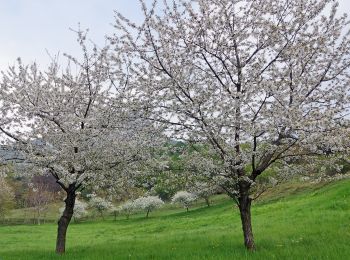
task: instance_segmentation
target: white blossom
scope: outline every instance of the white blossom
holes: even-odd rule
[[[88,214],[87,207],[88,207],[87,203],[84,202],[80,200],[76,199],[74,207],[74,211],[73,216],[74,220],[77,221],[84,217]],[[64,210],[64,207],[61,207],[59,210],[61,216]]]
[[[130,214],[131,214],[136,211],[136,209],[135,205],[133,201],[128,201],[118,207],[118,211],[126,215],[127,218],[129,218]]]
[[[175,138],[205,145],[211,158],[220,162],[221,168],[209,177],[221,186],[239,206],[245,226],[247,248],[254,249],[254,244],[251,229],[250,216],[244,217],[251,205],[251,188],[272,165],[304,157],[308,158],[349,152],[350,142],[349,134],[350,90],[349,72],[350,62],[350,46],[349,21],[346,15],[337,15],[338,2],[326,0],[262,1],[238,0],[201,0],[163,1],[162,13],[155,12],[160,8],[156,0],[150,5],[141,0],[145,20],[139,25],[117,13],[115,25],[119,32],[114,35],[122,35],[121,42],[114,36],[109,38],[116,50],[122,49],[131,62],[130,69],[133,73],[130,79],[137,86],[143,86],[135,90],[150,113],[149,118],[167,127],[167,133]],[[205,161],[208,156],[199,153]]]
[[[133,201],[133,205],[135,208],[136,209],[140,209],[146,211],[146,217],[148,217],[149,213],[154,210],[163,206],[164,202],[157,196],[148,196],[146,197],[140,197]]]
[[[90,196],[89,205],[99,213],[102,218],[104,218],[104,213],[108,211],[113,211],[114,207],[114,206],[111,202],[106,200],[106,199],[99,197],[94,194],[90,194]]]
[[[172,201],[172,203],[176,203],[180,204],[188,211],[189,208],[192,204],[197,198],[193,193],[190,193],[186,191],[179,191],[173,196]]]

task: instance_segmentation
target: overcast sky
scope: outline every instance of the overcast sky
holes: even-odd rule
[[[69,28],[77,28],[79,22],[82,28],[90,28],[89,37],[102,46],[104,42],[104,35],[113,33],[113,29],[111,25],[114,19],[114,14],[113,10],[117,10],[132,20],[140,19],[141,14],[138,0],[0,0],[0,70],[6,69],[7,65],[12,65],[17,57],[21,57],[25,63],[36,61],[41,64],[46,65],[49,59],[47,54],[46,49],[52,54],[62,52],[73,54],[77,53],[79,49],[76,42],[74,33],[69,30]],[[350,0],[340,0],[340,12],[350,13]]]

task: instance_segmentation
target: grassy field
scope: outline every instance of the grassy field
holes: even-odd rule
[[[33,225],[5,226],[0,227],[0,260],[15,259],[156,259],[350,259],[350,180],[344,180],[312,188],[308,185],[286,184],[273,193],[269,193],[253,207],[253,225],[257,247],[256,252],[247,252],[243,247],[239,213],[230,200],[221,196],[216,198],[213,207],[198,207],[187,213],[182,209],[168,208],[151,214],[150,219],[145,219],[143,215],[134,216],[130,219],[118,218],[116,222],[109,218],[105,221],[90,221],[71,225],[68,232],[67,251],[66,255],[62,257],[57,256],[53,253],[55,244],[56,224],[47,224],[39,226]]]

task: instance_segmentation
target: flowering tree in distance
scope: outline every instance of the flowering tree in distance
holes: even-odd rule
[[[182,205],[188,212],[189,208],[193,202],[197,199],[195,195],[186,191],[179,191],[173,196],[172,201],[172,203],[178,203]]]
[[[92,208],[96,209],[102,218],[103,220],[104,218],[104,212],[108,211],[109,210],[113,209],[114,206],[113,205],[111,202],[106,200],[106,199],[99,197],[94,194],[91,194],[89,203]]]
[[[317,156],[326,153],[330,156],[344,153],[348,146],[349,121],[346,115],[349,111],[349,85],[350,47],[347,16],[337,16],[338,2],[329,0],[267,0],[261,1],[239,0],[185,0],[177,1],[165,0],[162,8],[158,8],[156,0],[150,8],[141,0],[145,19],[140,26],[117,14],[115,27],[125,34],[120,42],[111,36],[111,41],[118,48],[123,48],[134,61],[132,68],[135,78],[139,83],[141,96],[151,119],[167,124],[176,137],[209,144],[221,167],[212,177],[239,206],[245,245],[248,250],[255,249],[251,220],[251,187],[267,168],[276,163],[284,163],[293,158]],[[160,14],[154,10],[165,10]]]
[[[43,172],[51,174],[66,193],[65,208],[61,217],[58,222],[56,252],[60,254],[65,253],[66,232],[73,214],[77,191],[87,186],[97,189],[106,183],[110,177],[117,179],[124,175],[148,153],[143,150],[148,144],[153,145],[155,138],[151,136],[149,143],[146,138],[147,128],[128,108],[127,104],[128,96],[128,87],[125,75],[121,72],[111,77],[106,48],[98,49],[95,45],[91,52],[86,45],[86,33],[78,31],[78,39],[83,51],[81,60],[68,56],[68,64],[66,68],[61,69],[57,59],[53,59],[52,63],[49,68],[44,71],[40,71],[36,64],[26,66],[19,62],[18,68],[10,67],[7,73],[2,73],[1,89],[4,100],[2,104],[0,132],[10,140],[15,141],[26,156],[27,161],[41,168]],[[152,134],[156,135],[152,128]]]
[[[118,207],[118,211],[125,214],[127,219],[129,219],[130,214],[132,214],[135,210],[136,209],[135,205],[133,201],[128,201]]]
[[[210,196],[214,195],[218,190],[218,188],[214,185],[210,183],[201,181],[195,181],[190,187],[191,192],[193,192],[197,198],[201,198],[204,199],[208,207],[210,206]]]
[[[48,209],[49,204],[53,201],[54,197],[53,193],[48,191],[48,184],[43,182],[37,182],[35,183],[30,183],[27,198],[29,206],[32,207],[35,214],[34,215],[37,221],[37,224],[40,225],[41,218],[44,217],[45,213]]]
[[[148,218],[150,212],[156,209],[161,207],[164,203],[158,196],[149,196],[145,197],[141,197],[137,199],[133,202],[136,209],[141,209],[146,211],[146,218]]]

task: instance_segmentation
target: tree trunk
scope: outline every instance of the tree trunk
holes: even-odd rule
[[[40,222],[40,213],[38,209],[37,212],[37,225],[38,225],[42,224]]]
[[[238,198],[240,214],[241,219],[244,238],[244,243],[245,247],[249,250],[255,250],[255,246],[251,222],[251,205],[252,199],[247,194],[243,194]]]
[[[207,197],[206,196],[205,201],[208,207],[210,207],[210,204],[209,197]]]
[[[148,218],[150,210],[148,208],[147,211],[146,218]]]
[[[75,191],[75,185],[73,184],[69,184],[67,191],[66,189],[67,196],[65,200],[65,208],[63,213],[58,222],[58,228],[56,244],[56,253],[59,254],[65,254],[66,235],[68,227],[69,224],[73,215],[73,213],[75,202],[76,195]]]

